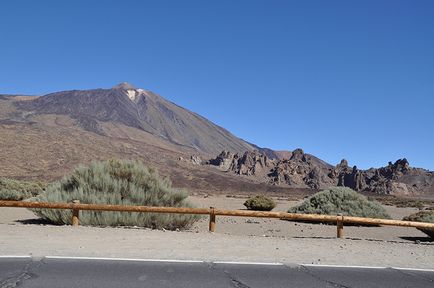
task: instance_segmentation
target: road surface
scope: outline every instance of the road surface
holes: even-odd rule
[[[414,288],[423,287],[434,287],[434,271],[406,270],[391,268],[324,267],[316,266],[296,265],[292,266],[282,265],[186,262],[140,261],[101,260],[93,259],[71,259],[49,258],[45,257],[40,259],[28,258],[4,258],[0,259],[0,287],[39,287],[47,288],[102,287],[106,288],[123,287],[186,287],[190,288],[203,287],[210,287],[214,288],[223,287],[254,288],[295,287],[299,288],[316,287],[410,287]]]

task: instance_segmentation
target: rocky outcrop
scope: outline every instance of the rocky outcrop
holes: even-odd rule
[[[363,191],[372,192],[378,194],[397,194],[402,195],[417,194],[418,190],[399,180],[412,171],[416,171],[418,169],[411,168],[406,158],[395,161],[395,163],[389,162],[388,166],[376,169],[372,168],[368,170],[360,170],[355,166],[350,168],[346,160],[342,160],[340,164],[338,164],[332,172],[331,175],[337,177],[337,185],[351,188],[356,191]]]
[[[238,160],[235,167],[235,173],[242,175],[256,175],[267,170],[275,164],[275,163],[266,156],[262,154],[261,155],[257,150],[253,151],[245,152],[244,155],[240,158]]]
[[[419,194],[423,191],[434,191],[434,173],[421,169],[411,167],[406,159],[399,159],[395,163],[389,162],[388,166],[376,169],[361,170],[356,166],[350,167],[347,160],[343,159],[339,164],[333,167],[313,156],[305,153],[302,149],[297,149],[290,153],[289,159],[277,160],[271,160],[265,155],[257,151],[245,152],[242,156],[224,151],[214,159],[207,161],[209,165],[218,166],[221,170],[241,175],[250,176],[271,184],[300,188],[322,189],[333,186],[345,186],[357,191],[371,192],[376,194],[413,195]]]
[[[275,165],[275,161],[270,159],[265,155],[260,153],[256,150],[252,151],[246,151],[242,156],[226,151],[221,152],[216,158],[208,161],[208,164],[218,166],[221,170],[226,171],[231,171],[236,174],[240,175],[253,176],[266,173],[269,169]]]
[[[237,158],[238,160],[238,155],[228,151],[223,151],[214,159],[210,160],[206,163],[214,166],[218,166],[221,170],[225,171],[234,170],[231,168],[235,165]]]
[[[327,176],[329,167],[318,162],[316,158],[308,154],[305,154],[302,149],[297,149],[292,152],[291,158],[279,161],[269,174],[270,178],[270,183],[278,185],[286,184],[286,185],[298,187],[307,187],[315,189],[319,189],[327,185],[331,184],[332,180]]]
[[[343,186],[348,187],[356,191],[364,191],[366,187],[366,183],[363,174],[362,176],[362,171],[358,170],[357,166],[349,167],[347,160],[343,159],[329,174],[331,178],[337,178],[337,186]]]
[[[297,149],[290,153],[290,159],[279,160],[271,159],[258,151],[247,151],[241,156],[225,151],[221,153],[214,159],[209,160],[207,164],[217,166],[222,170],[230,172],[240,175],[251,176],[275,185],[287,185],[295,187],[307,187],[317,189],[321,188],[324,183],[332,183],[328,178],[327,174],[329,166],[311,155],[307,154],[301,149]]]

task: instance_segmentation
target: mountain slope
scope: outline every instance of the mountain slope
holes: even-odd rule
[[[105,136],[104,130],[101,124],[105,122],[112,122],[143,130],[177,145],[184,146],[195,149],[199,152],[209,154],[215,154],[225,149],[235,152],[241,152],[254,149],[252,145],[236,137],[225,129],[214,124],[208,120],[173,103],[152,92],[138,89],[127,83],[123,83],[110,89],[78,90],[54,93],[29,101],[18,102],[17,107],[34,115],[41,114],[47,114],[66,115],[76,120],[78,125],[86,130]]]
[[[297,189],[267,185],[253,179],[244,179],[224,173],[215,168],[198,165],[181,159],[189,159],[191,155],[198,152],[194,149],[174,144],[143,130],[112,122],[103,122],[99,124],[106,135],[99,134],[83,129],[76,125],[76,120],[66,115],[44,114],[27,114],[17,109],[18,102],[29,101],[35,98],[6,96],[0,99],[0,177],[20,179],[50,181],[58,179],[71,172],[73,168],[81,164],[87,164],[95,160],[105,160],[115,158],[140,160],[147,165],[156,169],[163,177],[170,177],[175,187],[184,188],[191,193],[209,194],[214,193],[234,194],[267,193],[297,197],[313,191],[306,189]]]
[[[282,194],[302,193],[337,185],[347,186],[359,191],[367,191],[380,194],[397,194],[434,196],[434,173],[423,169],[411,168],[406,161],[399,161],[384,168],[364,170],[348,167],[346,160],[335,167],[312,155],[305,153],[300,148],[293,151],[275,151],[257,146],[240,139],[201,116],[176,105],[152,92],[134,88],[125,82],[110,89],[76,90],[53,93],[43,96],[26,96],[0,95],[0,177],[27,179],[55,180],[70,172],[75,166],[95,160],[104,160],[112,158],[138,159],[155,168],[165,176],[169,176],[177,187],[184,187],[191,191],[202,193],[260,193],[272,191]],[[212,165],[198,165],[223,150],[227,151],[207,162]]]

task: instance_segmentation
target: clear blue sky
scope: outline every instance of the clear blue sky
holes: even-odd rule
[[[384,166],[390,161],[407,156],[411,165],[434,170],[434,1],[269,1],[41,1],[15,1],[1,1],[0,8],[0,93],[42,94],[61,90],[109,87],[123,81],[151,90],[178,104],[204,116],[244,139],[261,146],[284,150],[292,150],[299,147],[333,164],[344,158],[361,168]]]

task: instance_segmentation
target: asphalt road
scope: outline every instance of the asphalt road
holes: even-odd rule
[[[82,260],[74,259],[52,259],[44,258],[40,259],[24,258],[0,258],[0,287],[40,287],[46,288],[101,287],[105,288],[118,287],[211,287],[215,288],[224,287],[253,288],[295,287],[299,288],[312,287],[412,287],[434,287],[434,271],[424,271],[393,269],[351,268],[274,265],[259,265],[212,263],[151,262],[145,261]]]

